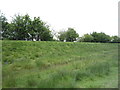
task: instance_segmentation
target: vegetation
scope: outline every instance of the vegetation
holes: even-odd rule
[[[60,31],[59,34],[58,39],[59,37],[59,41],[65,41],[66,39],[66,32],[64,31]]]
[[[94,32],[90,35],[92,35],[94,39],[91,41],[96,42],[110,42],[111,40],[110,36],[105,34],[106,33],[101,32],[101,33]]]
[[[118,44],[114,43],[98,43],[70,42],[55,42],[44,41],[40,42],[26,41],[17,41],[3,40],[2,42],[3,54],[2,58],[3,68],[3,88],[11,88],[9,87],[15,88],[13,87],[20,88],[117,88],[118,82],[117,84],[118,68],[118,51],[117,53],[118,48]],[[113,83],[115,84],[110,84]]]
[[[64,41],[71,42],[76,41],[76,38],[80,36],[79,35],[73,28],[68,28],[68,30],[67,31],[63,31],[59,32],[60,35],[58,37],[60,41]]]
[[[94,37],[93,36],[88,34],[84,34],[84,36],[80,38],[80,42],[89,42],[93,41]]]
[[[118,83],[118,51],[118,44],[116,43],[120,43],[120,37],[116,36],[114,36],[110,37],[110,36],[102,32],[98,33],[99,32],[94,32],[90,34],[85,34],[81,37],[79,37],[79,35],[74,28],[69,28],[65,31],[60,31],[60,32],[56,34],[57,33],[51,31],[49,26],[38,17],[31,18],[28,14],[24,15],[15,15],[10,23],[5,16],[5,15],[0,12],[0,23],[2,23],[2,31],[0,31],[2,35],[0,43],[2,42],[2,51],[2,80],[2,84],[3,88],[117,88]],[[58,37],[56,38],[58,39],[53,39],[54,36]],[[37,42],[32,42],[35,41]],[[77,41],[79,42],[74,42]]]
[[[24,15],[25,16],[19,15],[15,15],[12,21],[10,22],[12,23],[8,23],[7,20],[3,14],[1,15],[2,29],[2,39],[17,40],[32,40],[32,42],[35,38],[36,41],[51,41],[53,37],[50,30],[49,31],[49,26],[45,23],[38,17],[34,17],[33,21],[28,14]]]
[[[115,36],[111,37],[113,43],[115,43],[119,42],[120,44],[120,38],[118,36]]]
[[[79,39],[80,42],[94,42],[107,43],[120,43],[120,37],[116,36],[109,37],[111,36],[104,34],[106,33],[101,32],[101,33],[94,32],[91,34],[85,34],[81,37]]]
[[[47,24],[40,19],[40,17],[34,17],[33,21],[28,14],[21,16],[23,15],[15,15],[10,23],[7,20],[7,19],[4,14],[0,13],[0,20],[2,23],[2,30],[1,32],[3,41],[4,40],[21,40],[34,41],[32,40],[39,41],[54,41],[56,40],[52,38],[56,35],[53,35],[52,32]],[[102,32],[99,33],[95,32],[91,33],[93,34],[84,34],[83,37],[81,37],[78,41],[83,42],[99,42],[106,43],[110,42],[117,43],[119,42],[120,44],[120,37],[116,36],[113,36],[111,37]],[[59,41],[63,41],[70,42],[77,41],[77,37],[78,39],[79,35],[73,28],[68,28],[68,30],[64,31],[60,31],[58,34],[57,39],[59,39]]]

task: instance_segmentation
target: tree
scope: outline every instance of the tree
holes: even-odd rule
[[[14,39],[17,40],[26,40],[29,36],[28,31],[29,33],[29,28],[28,27],[31,20],[28,14],[24,16],[19,15],[15,15],[15,17],[13,19],[11,23],[11,27],[12,31],[11,29],[12,32],[11,32]]]
[[[94,40],[93,38],[92,42],[98,42],[98,33],[96,32],[94,32],[90,35],[93,36]]]
[[[60,41],[62,41],[66,40],[66,32],[65,31],[62,31],[58,32],[59,36],[58,37]]]
[[[94,39],[93,38],[92,42],[110,42],[111,40],[110,36],[105,34],[106,33],[101,32],[101,33],[94,32],[90,35],[92,35]]]
[[[34,33],[30,34],[32,35],[32,39],[35,38],[37,42],[38,41],[40,40],[43,41],[50,41],[54,38],[53,37],[50,30],[49,31],[49,26],[45,24],[47,23],[44,23],[42,20],[41,21],[39,17],[36,18],[35,16],[34,19],[32,23],[32,28]]]
[[[120,43],[120,37],[116,36],[112,36],[111,38],[112,38],[111,42],[116,43]]]
[[[84,42],[90,42],[94,39],[92,35],[86,34],[84,34],[83,39]]]
[[[53,39],[53,37],[50,30],[48,25],[41,20],[40,19],[39,17],[34,17],[33,21],[28,14],[27,14],[23,16],[21,15],[15,15],[12,20],[11,23],[10,22],[7,26],[6,23],[6,19],[4,18],[1,19],[3,23],[3,27],[2,36],[5,38],[15,40],[31,40],[35,39],[37,41],[41,40],[42,41],[49,41]]]
[[[9,22],[8,24],[7,19],[4,14],[0,11],[0,21],[1,25],[2,29],[1,27],[2,31],[0,29],[0,32],[2,36],[1,38],[3,39],[7,39],[9,36],[9,28],[8,30],[9,26],[8,28]]]
[[[76,38],[80,36],[79,35],[73,28],[68,28],[68,30],[66,32],[66,41],[70,41],[71,42],[76,41]]]
[[[66,40],[67,42],[71,42],[76,41],[76,38],[79,37],[79,34],[77,33],[76,32],[73,28],[68,28],[68,30],[66,31],[61,31],[59,32],[59,36],[58,37],[60,41],[62,41]]]

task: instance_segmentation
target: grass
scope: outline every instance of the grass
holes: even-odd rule
[[[11,88],[9,87],[15,88],[13,87],[20,88],[97,88],[113,88],[118,87],[117,84],[118,79],[117,78],[118,72],[117,74],[118,68],[118,44],[112,43],[97,43],[65,42],[48,42],[44,41],[40,42],[26,41],[2,41],[2,60],[3,68],[2,72],[3,80],[3,88]],[[115,83],[113,84],[109,83],[110,81]]]
[[[106,76],[104,75],[100,76],[102,77],[97,77],[97,76],[93,78],[88,78],[81,82],[78,82],[76,85],[77,88],[111,88],[109,87],[114,88],[118,87],[118,72],[116,67],[114,68],[112,68],[112,72],[110,73],[108,73],[110,74]]]

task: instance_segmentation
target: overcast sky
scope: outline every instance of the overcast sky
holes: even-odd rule
[[[113,35],[118,35],[118,1],[120,0],[1,0],[0,3],[0,10],[4,13],[8,20],[11,20],[11,16],[12,18],[14,15],[19,13],[23,15],[28,14],[32,17],[36,16],[40,16],[40,17],[43,21],[47,22],[48,26],[49,24],[51,28],[52,29],[58,32],[58,31],[66,29],[69,27],[74,28],[80,35],[81,36],[84,34],[94,32],[92,31],[103,32],[112,36]]]

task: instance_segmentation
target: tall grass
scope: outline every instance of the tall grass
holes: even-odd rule
[[[3,67],[3,87],[11,87],[32,88],[76,88],[76,86],[79,81],[82,86],[82,82],[87,79],[92,81],[93,79],[94,81],[94,77],[101,77],[103,78],[111,73],[113,67],[118,67],[118,63],[117,58],[118,60],[117,48],[117,44],[111,43],[85,43],[75,42],[77,43],[69,42],[64,42],[66,43],[60,42],[42,42],[22,41],[3,41],[3,56],[2,54],[3,60],[2,59]],[[99,87],[99,84],[98,86],[94,86],[95,87]],[[94,87],[93,86],[89,86],[92,87]]]

